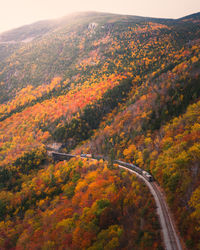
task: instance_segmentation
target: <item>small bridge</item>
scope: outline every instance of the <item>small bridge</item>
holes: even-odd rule
[[[54,161],[62,161],[67,160],[67,161],[71,159],[72,158],[76,157],[76,155],[62,153],[51,151],[53,152],[49,152],[49,153],[53,158]]]
[[[160,223],[163,235],[165,247],[166,250],[181,250],[183,249],[181,243],[181,242],[175,228],[174,223],[171,217],[170,211],[167,204],[165,199],[158,186],[155,182],[152,182],[144,178],[143,174],[140,173],[131,167],[130,169],[131,164],[124,162],[116,160],[114,162],[118,164],[118,167],[125,169],[126,169],[132,173],[136,174],[138,176],[143,179],[143,180],[149,188],[155,200],[157,207],[157,211],[160,221]],[[76,155],[61,153],[53,151],[47,151],[49,155],[53,157],[54,161],[58,161],[69,160],[72,158],[79,156],[77,155]],[[94,159],[104,159],[104,161],[106,157],[102,156],[93,156],[90,154],[83,154],[79,157]]]

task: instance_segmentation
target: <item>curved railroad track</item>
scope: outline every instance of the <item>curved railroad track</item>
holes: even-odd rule
[[[183,249],[178,236],[175,229],[170,211],[167,204],[165,199],[156,182],[148,181],[142,174],[135,171],[125,166],[120,165],[119,163],[120,161],[116,161],[114,162],[118,164],[118,167],[125,169],[132,173],[133,173],[143,180],[150,190],[155,200],[157,208],[157,212],[159,219],[161,227],[164,244],[165,249],[168,250],[181,250]],[[60,153],[53,151],[49,151],[49,153],[53,156],[54,160],[69,160],[70,158],[77,157],[87,158],[94,159],[91,154],[79,155],[74,155],[70,154]],[[132,165],[127,163],[121,161],[121,163],[121,164]],[[104,159],[106,159],[103,157],[99,157]]]
[[[167,230],[168,236],[168,241],[170,241],[166,244],[170,245],[172,250],[181,250],[182,248],[181,244],[175,229],[173,222],[171,218],[170,212],[164,198],[163,197],[160,191],[158,190],[157,185],[156,183],[151,183],[152,186],[158,198],[161,205],[162,210],[164,218],[165,218],[165,222]]]
[[[183,249],[180,242],[179,238],[177,234],[173,223],[172,220],[170,212],[165,200],[162,194],[158,188],[156,183],[154,182],[148,182],[144,177],[133,170],[130,169],[120,165],[118,165],[119,167],[127,170],[130,172],[135,174],[144,181],[149,188],[155,200],[157,208],[157,212],[159,219],[162,231],[165,248],[167,250],[181,250]]]

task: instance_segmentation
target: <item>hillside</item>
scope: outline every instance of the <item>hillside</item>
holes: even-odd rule
[[[199,195],[200,173],[199,169],[200,147],[200,109],[200,13],[177,19],[161,19],[103,13],[88,12],[75,14],[56,20],[43,21],[0,34],[0,178],[1,182],[0,201],[0,245],[1,249],[17,248],[38,249],[40,242],[44,241],[43,249],[54,249],[65,244],[72,249],[115,249],[119,248],[162,249],[158,223],[155,214],[155,206],[150,195],[143,185],[137,180],[112,166],[113,159],[120,159],[133,163],[151,172],[156,180],[166,192],[168,202],[175,216],[178,227],[188,249],[196,249],[200,246],[199,237],[200,218],[199,213]],[[107,156],[110,161],[93,163],[80,160],[74,160],[68,163],[52,163],[47,154],[45,146],[54,142],[61,142],[63,152],[90,153]],[[128,216],[134,218],[126,228]],[[119,207],[112,217],[114,206]],[[149,198],[143,200],[142,191]],[[89,222],[87,229],[82,225]],[[58,231],[64,237],[56,236]],[[78,238],[87,240],[78,242]],[[131,240],[126,242],[125,237]]]
[[[196,22],[196,15],[194,20],[188,24],[187,20],[173,20],[146,18],[131,16],[124,16],[90,12],[92,13],[75,14],[59,20],[38,22],[38,23],[13,30],[0,35],[0,55],[2,59],[0,65],[0,75],[1,89],[0,101],[4,102],[12,98],[16,95],[16,91],[28,85],[38,86],[44,83],[50,83],[53,77],[61,76],[65,80],[69,78],[72,83],[75,80],[71,77],[81,74],[88,74],[93,72],[100,67],[106,62],[110,65],[110,74],[112,70],[113,57],[109,56],[111,52],[105,50],[106,47],[114,45],[114,42],[122,42],[120,50],[116,46],[117,53],[123,55],[124,52],[128,57],[129,52],[125,48],[129,38],[122,35],[129,31],[136,31],[136,37],[130,39],[136,42],[134,46],[141,44],[148,44],[149,36],[156,37],[161,34],[160,40],[169,34],[171,45],[174,49],[190,39],[197,38],[196,33],[198,33],[198,19]],[[90,61],[86,64],[88,68],[86,73],[81,63],[91,57]],[[129,49],[140,49],[136,47],[129,47]],[[150,29],[144,37],[146,29]],[[121,37],[118,35],[122,32]],[[97,63],[100,58],[101,62]],[[121,65],[124,66],[125,61]]]

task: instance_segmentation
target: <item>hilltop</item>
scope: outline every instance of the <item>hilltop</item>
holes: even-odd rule
[[[76,66],[83,58],[87,58],[92,53],[97,53],[102,62],[108,59],[108,53],[105,52],[106,44],[111,44],[111,39],[117,38],[117,32],[123,32],[130,25],[131,29],[144,26],[149,23],[159,24],[162,31],[167,30],[174,42],[174,46],[180,46],[185,42],[194,38],[195,31],[198,27],[199,13],[191,17],[191,22],[187,23],[188,17],[176,20],[169,19],[158,19],[152,18],[101,13],[90,12],[88,13],[79,13],[70,15],[57,20],[53,20],[43,21],[28,25],[0,34],[0,54],[1,58],[0,69],[0,80],[1,84],[0,89],[0,101],[1,103],[12,99],[20,89],[29,85],[36,87],[44,83],[49,84],[53,77],[60,76],[64,79],[70,78],[81,72],[76,70]],[[140,34],[146,30],[142,30],[136,33],[142,44],[147,42],[147,37],[142,40]],[[96,41],[102,39],[101,44],[94,45]],[[97,23],[97,28],[89,25],[93,23]],[[159,28],[153,27],[155,34]],[[81,49],[81,42],[83,47]],[[110,40],[106,41],[109,37]]]
[[[199,249],[199,229],[200,225],[199,214],[200,173],[199,169],[200,143],[200,86],[200,13],[177,19],[165,19],[91,12],[70,15],[57,20],[42,21],[0,34],[0,179],[1,183],[0,198],[0,215],[1,219],[0,230],[0,248],[38,248],[44,240],[44,248],[53,249],[59,246],[59,241],[72,248],[80,249],[92,247],[113,249],[124,247],[143,249],[158,249],[161,241],[158,224],[155,213],[155,205],[147,191],[139,181],[113,166],[113,159],[119,159],[133,163],[150,172],[165,191],[168,202],[175,216],[177,225],[188,249]],[[91,153],[108,157],[109,162],[95,161],[73,160],[69,162],[52,163],[46,152],[46,145],[56,142],[62,143],[62,152]],[[146,194],[147,200],[143,199],[142,191]],[[57,230],[62,237],[55,237]],[[129,217],[134,218],[129,225]]]

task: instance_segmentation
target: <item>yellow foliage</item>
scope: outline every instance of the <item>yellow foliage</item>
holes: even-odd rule
[[[195,210],[191,215],[192,218],[196,219],[198,223],[198,227],[196,228],[199,232],[200,230],[200,187],[198,187],[193,193],[189,202],[189,205],[195,209]]]
[[[143,157],[142,153],[139,151],[137,157],[138,155],[138,159],[136,160],[136,164],[139,164],[137,165],[142,166],[144,164]]]
[[[88,185],[84,180],[83,181],[79,181],[76,187],[75,191],[78,192],[82,191],[84,188],[85,187],[89,186]]]
[[[136,149],[135,145],[131,144],[128,148],[123,151],[123,155],[124,155],[126,159],[131,159],[134,155],[136,151]]]
[[[189,153],[193,158],[195,160],[200,159],[200,143],[196,143],[191,147],[189,149]]]
[[[87,184],[88,183],[89,183],[93,182],[96,178],[98,174],[97,171],[92,171],[91,173],[90,171],[86,177]]]

